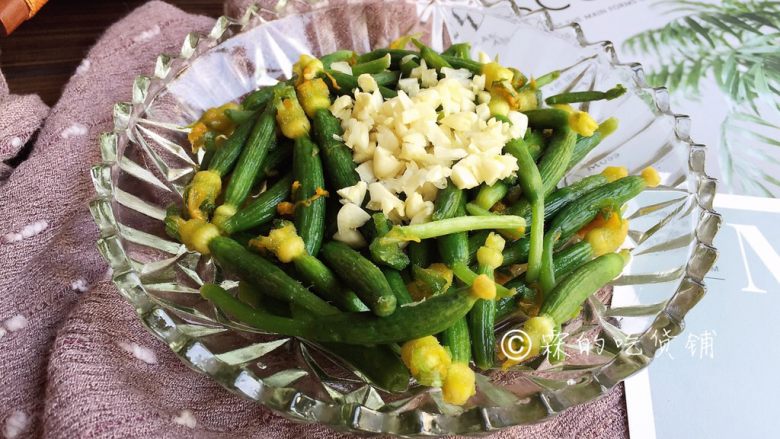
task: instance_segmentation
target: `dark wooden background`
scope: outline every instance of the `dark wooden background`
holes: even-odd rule
[[[50,0],[34,18],[24,23],[8,37],[0,37],[0,67],[8,82],[11,92],[15,94],[38,94],[49,105],[53,105],[59,98],[63,87],[89,49],[109,26],[148,0]],[[223,13],[222,0],[165,0],[188,12],[216,17]]]

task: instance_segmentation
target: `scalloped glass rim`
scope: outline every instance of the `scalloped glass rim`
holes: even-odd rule
[[[114,131],[101,135],[100,144],[103,161],[91,170],[97,196],[89,206],[100,231],[98,249],[113,269],[113,279],[120,292],[135,308],[144,325],[156,336],[167,343],[183,362],[197,371],[210,375],[230,391],[258,402],[287,417],[301,421],[317,421],[339,428],[371,433],[420,434],[473,434],[543,420],[567,408],[599,397],[627,377],[647,366],[661,345],[682,331],[684,315],[706,294],[703,279],[718,255],[711,243],[720,226],[720,217],[712,208],[716,182],[704,172],[705,146],[693,143],[689,136],[690,118],[671,112],[666,90],[648,88],[640,64],[619,62],[611,42],[588,43],[577,23],[556,28],[544,9],[523,15],[513,2],[428,2],[411,0],[404,3],[417,5],[419,11],[431,7],[473,8],[481,13],[526,21],[532,16],[545,31],[606,56],[611,69],[626,71],[634,85],[632,92],[651,99],[655,115],[672,123],[675,141],[687,147],[687,171],[673,186],[685,183],[696,204],[689,207],[698,213],[694,227],[689,258],[683,273],[675,273],[680,279],[672,296],[660,303],[649,326],[639,334],[633,346],[641,348],[641,355],[632,355],[624,345],[609,362],[589,372],[586,379],[543,385],[536,381],[542,390],[511,406],[477,406],[461,412],[438,413],[425,409],[381,411],[371,402],[377,390],[367,386],[336,401],[322,401],[293,386],[296,370],[287,370],[284,377],[260,378],[245,364],[210,351],[200,338],[230,328],[241,331],[247,328],[216,316],[223,328],[181,324],[174,316],[176,307],[151,294],[142,279],[148,273],[128,256],[128,245],[144,245],[181,258],[186,252],[185,248],[156,240],[153,235],[124,226],[117,218],[119,206],[145,206],[134,209],[155,220],[164,218],[163,209],[143,203],[118,187],[119,176],[127,174],[153,185],[167,186],[150,171],[122,156],[127,143],[144,143],[133,128],[155,97],[164,93],[167,84],[211,49],[231,37],[264,24],[275,17],[288,17],[304,10],[309,12],[335,6],[326,3],[314,7],[302,2],[288,4],[277,13],[252,6],[240,20],[221,16],[207,36],[188,34],[178,56],[161,55],[157,60],[152,78],[140,75],[133,84],[132,102],[116,104],[114,110]],[[170,188],[181,194],[180,178],[188,176],[188,171],[163,166]],[[169,152],[195,165],[178,145],[165,144]],[[594,156],[581,172],[590,172],[607,153]],[[375,3],[371,1],[349,1],[350,5]],[[168,286],[189,294],[182,285]],[[605,320],[599,324],[621,331]],[[656,337],[660,331],[666,336],[660,344]],[[606,307],[600,315],[610,316]],[[604,306],[599,301],[588,306]],[[622,285],[630,284],[624,276]]]

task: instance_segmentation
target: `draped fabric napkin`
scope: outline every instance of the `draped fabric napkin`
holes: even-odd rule
[[[150,74],[157,53],[176,53],[188,31],[208,32],[214,21],[210,18],[189,15],[165,3],[155,1],[142,6],[108,29],[87,55],[64,90],[61,100],[50,110],[35,96],[12,96],[0,74],[0,194],[0,413],[0,433],[6,438],[37,437],[69,438],[84,437],[347,437],[320,426],[293,423],[224,390],[212,380],[185,367],[165,345],[144,330],[133,311],[112,286],[109,269],[96,250],[97,230],[89,214],[88,203],[94,195],[88,169],[99,160],[97,135],[112,128],[112,104],[129,100],[132,80],[138,74]],[[545,423],[498,432],[495,437],[541,437],[615,438],[627,437],[626,415],[622,385],[603,399],[574,408]],[[239,1],[228,5],[228,11],[238,12],[245,2]],[[32,150],[22,151],[29,142]]]

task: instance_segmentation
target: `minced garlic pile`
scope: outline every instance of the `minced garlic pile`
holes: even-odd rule
[[[338,232],[333,238],[355,246],[365,245],[356,228],[368,221],[369,216],[360,206],[368,193],[367,208],[382,212],[395,223],[419,223],[428,221],[433,211],[433,202],[439,189],[446,187],[448,178],[460,189],[470,189],[485,183],[489,185],[513,175],[518,170],[515,158],[501,150],[509,140],[525,136],[527,117],[518,111],[509,111],[509,124],[492,118],[489,107],[490,93],[485,90],[486,75],[474,75],[466,69],[441,68],[443,78],[439,79],[435,69],[428,69],[423,60],[421,66],[412,70],[410,77],[399,80],[398,96],[384,100],[373,77],[365,73],[358,78],[359,90],[355,90],[354,96],[341,96],[332,103],[331,112],[341,120],[344,142],[352,150],[361,182],[338,192],[344,205],[338,215]],[[334,70],[341,68],[334,63]]]

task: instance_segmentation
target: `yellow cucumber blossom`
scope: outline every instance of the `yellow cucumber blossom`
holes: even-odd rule
[[[308,135],[310,128],[310,124],[308,119],[296,96],[294,89],[290,86],[281,87],[275,91],[275,97],[276,119],[284,136],[294,140],[294,139]]]
[[[474,280],[470,288],[470,292],[473,297],[486,300],[492,300],[496,298],[496,285],[493,279],[491,279],[487,274],[479,274]]]
[[[607,137],[616,131],[619,125],[618,119],[614,118],[615,117],[611,117],[600,123],[597,131],[601,134],[602,138],[606,138]]]
[[[628,168],[621,166],[620,167],[614,166],[610,166],[605,168],[601,173],[610,183],[625,177],[628,176]]]
[[[482,65],[482,74],[484,74],[486,78],[485,85],[490,86],[499,82],[507,81],[511,82],[514,78],[514,74],[511,69],[504,67],[497,62],[493,61]]]
[[[661,183],[661,179],[660,175],[656,169],[652,167],[648,167],[641,172],[641,177],[644,179],[647,186],[652,188],[657,187]]]
[[[487,266],[493,269],[500,267],[503,263],[503,254],[502,254],[506,241],[498,233],[491,232],[486,240],[484,245],[477,250],[477,260],[480,266]]]
[[[502,365],[502,369],[507,369],[537,356],[554,340],[555,334],[555,321],[549,316],[545,314],[530,318],[523,324],[523,337],[505,337],[502,341],[503,345],[500,348],[502,355],[506,360]]]
[[[590,137],[599,129],[599,125],[587,112],[576,110],[568,104],[557,104],[552,107],[566,111],[569,115],[569,127],[577,133],[584,137]]]
[[[401,349],[401,356],[402,360],[411,373],[414,378],[422,385],[434,387],[441,387],[448,373],[451,363],[451,357],[449,351],[444,348],[434,336],[428,336],[422,338],[411,340],[404,343]]]
[[[578,232],[578,235],[591,245],[594,257],[617,251],[626,239],[628,233],[629,221],[622,218],[619,212],[608,212],[607,215],[599,215],[590,223]]]
[[[453,363],[450,367],[442,387],[443,398],[445,402],[455,405],[464,405],[468,400],[472,396],[476,393],[475,378],[475,372],[469,367],[467,363]]]
[[[226,221],[234,215],[235,215],[238,209],[232,205],[223,204],[218,207],[214,212],[212,219],[212,223],[216,225],[221,228],[225,221]]]
[[[390,49],[405,49],[409,44],[412,40],[422,38],[422,33],[416,33],[418,34],[403,35],[391,42],[388,47]]]
[[[235,123],[225,114],[226,110],[235,110],[239,109],[239,105],[235,103],[231,102],[221,106],[208,109],[201,117],[200,121],[204,123],[209,129],[225,134],[231,131],[235,128]]]
[[[271,230],[268,236],[260,236],[249,241],[249,245],[252,247],[269,251],[273,253],[281,262],[288,263],[305,254],[305,247],[303,239],[297,233],[295,226],[291,222],[285,221],[282,227]]]
[[[506,117],[511,109],[510,105],[506,98],[502,95],[491,91],[490,95],[491,97],[489,102],[488,107],[492,116],[502,116]]]
[[[314,79],[318,74],[324,70],[324,66],[320,60],[307,54],[302,54],[297,62],[293,66],[293,74],[297,79],[295,84],[299,84],[305,81]]]
[[[539,104],[537,95],[536,91],[532,88],[528,88],[519,92],[516,98],[516,110],[522,112],[538,108]]]
[[[591,137],[599,127],[598,123],[586,112],[578,111],[569,116],[569,124],[573,130],[584,137]]]
[[[206,135],[209,130],[205,123],[198,121],[191,127],[187,137],[191,145],[191,149],[193,153],[197,152],[200,148],[204,146],[205,140]]]
[[[527,83],[527,77],[521,73],[518,69],[510,67],[509,69],[513,74],[512,82],[512,86],[517,89],[523,86]]]
[[[517,91],[514,84],[526,80],[519,71],[504,67],[494,60],[483,64],[482,69],[482,73],[485,77],[486,88],[490,93],[491,98],[488,104],[492,115],[497,116],[507,116],[510,110],[515,110],[519,108],[521,104],[527,105],[527,102],[521,102],[521,95]]]
[[[327,109],[331,106],[330,92],[326,83],[322,78],[316,78],[299,83],[296,87],[298,98],[307,116],[312,118],[319,109]]]
[[[422,385],[433,387],[441,387],[444,401],[450,404],[463,405],[476,393],[475,374],[469,367],[468,363],[453,363],[449,350],[441,345],[435,336],[427,336],[421,338],[408,341],[401,347],[401,359],[415,379]]]
[[[446,282],[444,289],[446,291],[452,284],[454,275],[451,269],[442,263],[433,263],[427,268],[430,270],[441,276]]]
[[[206,170],[196,173],[186,193],[186,205],[190,218],[194,219],[207,220],[208,216],[207,211],[212,209],[221,191],[222,185],[222,181],[220,175],[215,172]]]
[[[182,220],[179,221],[179,235],[182,242],[186,245],[188,249],[196,251],[204,255],[210,254],[210,250],[208,246],[209,242],[214,238],[220,235],[219,229],[212,224],[200,219],[191,219],[186,221]]]
[[[552,318],[546,315],[540,315],[529,319],[524,323],[523,328],[529,338],[529,353],[528,358],[538,355],[544,350],[544,348],[554,339],[555,323]]]
[[[239,105],[231,102],[218,107],[211,108],[204,112],[202,116],[191,126],[188,136],[193,152],[195,152],[204,145],[206,134],[211,131],[217,134],[226,136],[232,133],[237,125],[225,114],[226,110],[234,110],[239,109]]]

